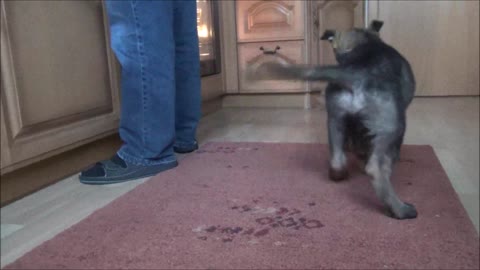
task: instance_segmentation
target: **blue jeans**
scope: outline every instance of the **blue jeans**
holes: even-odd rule
[[[124,143],[117,154],[125,161],[139,165],[155,165],[163,163],[174,162],[176,158],[172,146],[187,147],[195,145],[196,128],[201,114],[201,106],[199,48],[196,18],[196,1],[149,1],[141,0],[122,1],[108,0],[106,4],[110,27],[111,46],[122,67],[121,82],[121,114],[119,134]]]

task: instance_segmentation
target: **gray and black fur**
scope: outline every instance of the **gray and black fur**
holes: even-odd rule
[[[373,21],[368,29],[355,28],[344,32],[327,30],[321,39],[330,41],[334,50],[338,65],[313,67],[297,65],[266,64],[250,75],[258,79],[270,79],[324,81],[329,82],[326,91],[326,100],[328,116],[328,127],[330,154],[330,164],[329,177],[334,180],[341,180],[348,177],[345,149],[349,149],[366,162],[366,172],[373,178],[372,182],[377,195],[397,219],[415,218],[418,214],[414,206],[401,200],[397,195],[390,181],[394,162],[398,160],[406,126],[406,111],[413,98],[415,87],[415,79],[408,61],[393,48],[382,41],[378,33],[384,22]]]

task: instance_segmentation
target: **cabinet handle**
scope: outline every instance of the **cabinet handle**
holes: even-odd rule
[[[276,54],[277,50],[278,50],[282,49],[278,46],[275,46],[277,47],[273,50],[271,50],[265,49],[262,45],[259,49],[262,51],[263,51],[264,54]]]

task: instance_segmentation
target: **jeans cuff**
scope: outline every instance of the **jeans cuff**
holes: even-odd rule
[[[163,158],[159,160],[154,160],[154,161],[147,159],[135,157],[127,153],[126,152],[124,148],[121,148],[117,153],[120,158],[121,158],[128,163],[134,164],[136,165],[149,166],[163,164],[171,163],[176,161],[176,158],[174,154],[168,157]]]

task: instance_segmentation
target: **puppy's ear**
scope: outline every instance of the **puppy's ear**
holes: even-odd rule
[[[323,34],[320,39],[323,40],[332,40],[334,37],[336,33],[334,30],[326,30]]]
[[[379,32],[383,25],[384,24],[383,21],[375,20],[374,20],[370,23],[369,30],[376,32]]]

